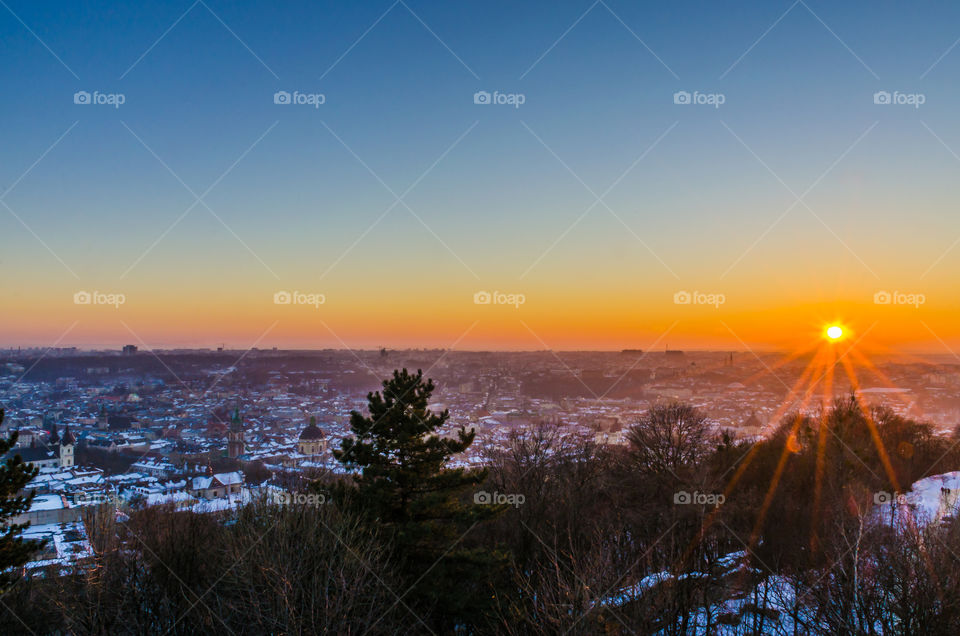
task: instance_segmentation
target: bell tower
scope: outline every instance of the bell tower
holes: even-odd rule
[[[73,467],[75,465],[74,460],[74,450],[75,440],[68,427],[66,427],[63,435],[60,439],[60,449],[59,453],[60,461],[60,467],[63,468]]]
[[[239,407],[237,407],[231,420],[230,428],[227,435],[228,443],[228,456],[235,459],[244,454],[245,449],[244,432],[241,418],[239,412]]]

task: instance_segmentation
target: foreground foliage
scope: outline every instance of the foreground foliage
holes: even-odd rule
[[[37,475],[39,469],[29,464],[25,464],[18,455],[0,462],[0,594],[16,580],[15,571],[30,559],[31,555],[41,547],[41,542],[22,539],[19,535],[29,524],[10,523],[11,519],[24,512],[29,510],[34,494],[33,492],[23,492],[24,487]],[[14,430],[7,439],[0,438],[0,458],[17,445],[18,433]],[[0,425],[4,419],[4,411],[0,408]]]
[[[352,414],[352,435],[336,454],[356,477],[322,480],[311,486],[326,502],[311,506],[258,503],[228,514],[196,515],[158,508],[136,511],[120,522],[109,507],[90,512],[86,521],[97,555],[92,563],[64,576],[29,577],[1,598],[0,633],[81,634],[309,633],[620,634],[636,633],[951,634],[960,622],[960,526],[948,519],[941,523],[887,522],[875,503],[878,492],[897,492],[920,478],[960,467],[955,439],[934,435],[930,427],[846,398],[817,416],[787,415],[766,439],[753,444],[710,429],[701,413],[683,404],[657,404],[630,429],[626,447],[604,446],[587,439],[558,436],[550,427],[515,432],[504,451],[489,452],[483,472],[450,465],[473,441],[473,432],[448,426],[448,414],[428,411],[432,382],[402,371],[369,397],[369,415]],[[513,496],[514,505],[492,505],[477,497],[480,492]]]

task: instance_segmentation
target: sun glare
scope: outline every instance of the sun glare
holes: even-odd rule
[[[827,337],[832,340],[836,340],[842,337],[843,333],[843,329],[837,325],[832,325],[827,328],[826,333]]]

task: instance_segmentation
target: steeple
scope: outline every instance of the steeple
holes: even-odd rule
[[[75,439],[68,426],[64,429],[64,433],[59,442],[59,451],[60,467],[65,468],[73,467],[75,465],[74,450]]]

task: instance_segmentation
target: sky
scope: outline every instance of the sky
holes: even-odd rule
[[[877,351],[953,354],[960,349],[959,121],[960,6],[946,2],[704,2],[636,3],[619,0],[572,2],[285,2],[63,2],[3,0],[0,4],[0,295],[0,346],[191,347],[546,349],[699,348],[769,350],[802,347],[835,322]]]

